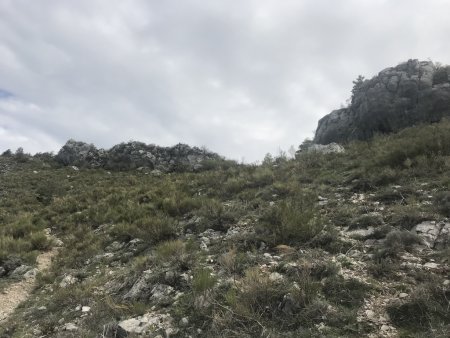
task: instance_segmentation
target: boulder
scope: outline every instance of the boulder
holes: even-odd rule
[[[431,61],[410,60],[397,66],[383,70],[376,76],[369,80],[362,80],[355,83],[352,99],[349,107],[336,110],[327,115],[320,120],[315,134],[314,143],[321,144],[328,144],[334,142],[341,143],[353,140],[367,140],[377,133],[385,133],[396,132],[404,128],[418,124],[437,122],[443,118],[450,116],[450,83],[449,79],[450,67],[437,66]]]
[[[312,144],[305,150],[309,153],[320,153],[324,154],[337,153],[341,153],[345,152],[345,151],[344,147],[334,142],[329,144],[324,145],[320,144]]]
[[[424,221],[414,227],[411,231],[416,234],[423,239],[424,244],[430,248],[437,249],[443,249],[449,246],[450,240],[450,223],[429,221]]]
[[[123,297],[124,300],[131,301],[146,300],[152,295],[152,291],[153,287],[151,283],[152,275],[152,270],[146,270],[136,281],[131,288]]]
[[[66,142],[55,157],[56,161],[64,165],[74,167],[87,167],[94,168],[103,167],[106,161],[106,155],[103,149],[98,149],[92,144],[88,144],[83,142],[79,142],[71,139]]]

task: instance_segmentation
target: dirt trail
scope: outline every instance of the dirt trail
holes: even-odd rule
[[[1,292],[0,293],[0,323],[6,319],[12,314],[19,304],[26,300],[34,289],[36,281],[36,275],[38,272],[42,272],[48,269],[51,264],[52,258],[56,256],[59,250],[59,247],[53,247],[50,251],[44,252],[38,255],[37,260],[37,267],[33,270],[37,273],[30,273],[28,277],[18,282],[13,283]]]

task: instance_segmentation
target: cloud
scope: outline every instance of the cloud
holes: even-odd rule
[[[344,103],[349,96],[353,80],[360,74],[370,77],[382,69],[410,58],[428,59],[449,63],[450,46],[444,42],[450,34],[450,24],[447,19],[450,3],[443,1],[421,1],[315,0],[295,1],[291,0],[205,1],[194,0],[136,1],[41,1],[0,1],[0,150],[22,146],[27,151],[55,151],[70,137],[105,147],[130,139],[163,145],[171,145],[180,142],[206,147],[232,158],[253,161],[262,159],[266,152],[276,153],[280,147],[286,149],[312,136],[319,118]]]

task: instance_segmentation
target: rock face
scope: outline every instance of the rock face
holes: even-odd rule
[[[425,221],[415,226],[412,231],[422,238],[424,242],[429,248],[438,249],[443,249],[447,247],[450,243],[450,223],[443,222],[437,223],[433,221]]]
[[[333,142],[340,143],[358,139],[363,140],[371,138],[374,134],[395,132],[416,124],[437,122],[444,117],[450,116],[450,66],[438,66],[430,61],[410,60],[392,68],[387,68],[371,79],[356,82],[353,92],[353,96],[349,107],[336,110],[325,116],[319,121],[314,140],[318,144],[327,144]]]
[[[150,145],[140,142],[130,142],[117,145],[108,150],[98,149],[91,144],[69,140],[61,149],[55,157],[58,162],[67,166],[72,166],[92,168],[102,168],[116,170],[129,170],[144,167],[159,170],[163,172],[182,171],[194,171],[202,169],[202,163],[206,160],[213,160],[220,159],[220,155],[195,147],[191,147],[184,144],[178,144],[172,147],[161,147],[154,145]]]

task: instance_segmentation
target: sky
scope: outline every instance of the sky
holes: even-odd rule
[[[306,138],[312,138],[319,118],[345,104],[350,95],[353,80],[360,74],[369,79],[383,69],[413,58],[450,64],[450,19],[450,1],[437,0],[192,0],[0,0],[0,151],[22,147],[27,152],[57,151],[70,138],[108,148],[117,143],[133,140],[167,146],[184,143],[194,146],[204,146],[228,158],[248,162],[261,161],[266,153],[278,154],[280,150],[296,147]]]

